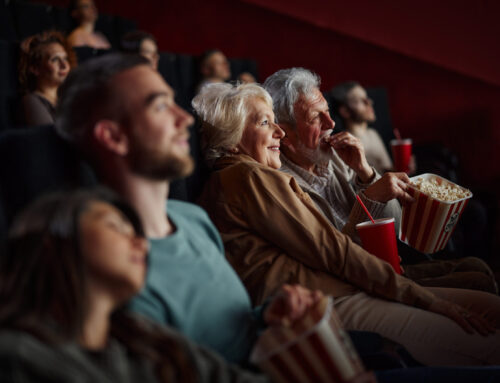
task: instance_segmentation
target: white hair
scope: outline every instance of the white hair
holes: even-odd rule
[[[231,155],[231,149],[234,149],[241,140],[248,115],[248,101],[256,98],[263,100],[271,109],[273,105],[271,97],[265,89],[256,83],[242,84],[213,83],[204,86],[192,101],[192,105],[202,123],[201,134],[202,132],[202,150],[209,165],[214,162],[217,158],[227,155]]]
[[[287,123],[294,127],[296,126],[296,122],[294,110],[295,104],[302,94],[308,100],[312,95],[313,90],[320,88],[321,80],[319,76],[311,71],[303,68],[291,68],[277,71],[266,79],[263,85],[272,97],[274,105],[274,112],[278,123]]]

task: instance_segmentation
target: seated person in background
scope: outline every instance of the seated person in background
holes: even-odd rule
[[[204,211],[196,205],[167,199],[171,181],[189,174],[194,169],[188,142],[188,128],[193,122],[193,118],[175,103],[173,91],[142,56],[109,54],[82,64],[69,78],[61,90],[61,103],[55,129],[80,148],[96,171],[99,180],[123,196],[137,211],[143,223],[146,237],[150,240],[149,270],[144,288],[131,302],[130,309],[159,323],[171,325],[194,341],[217,351],[231,362],[244,363],[257,336],[257,319],[268,324],[287,303],[298,298],[310,301],[314,294],[304,289],[284,287],[266,307],[253,310],[249,297],[242,283],[225,258],[222,242],[216,229]],[[283,315],[295,318],[295,311],[287,312]]]
[[[336,228],[349,236],[355,242],[360,244],[360,240],[355,228],[356,224],[367,220],[366,215],[356,198],[356,194],[360,197],[374,218],[395,217],[396,232],[399,232],[401,208],[396,198],[406,201],[411,199],[406,191],[409,178],[405,173],[385,173],[382,177],[370,166],[365,154],[364,147],[359,140],[346,131],[330,136],[335,125],[329,114],[328,105],[319,88],[321,79],[315,74],[303,68],[293,68],[276,72],[265,81],[264,86],[273,98],[275,111],[279,125],[287,133],[283,141],[281,159],[281,170],[293,176],[302,189],[307,192],[317,207]],[[424,262],[416,265],[405,265],[405,274],[423,285],[437,287],[451,287],[475,289],[496,293],[497,288],[493,272],[485,262],[478,258],[470,257],[456,260]],[[372,115],[368,109],[366,115]]]
[[[285,132],[274,122],[273,101],[267,92],[255,83],[236,86],[228,84],[209,84],[193,100],[192,104],[202,122],[202,149],[214,171],[206,185],[200,201],[219,230],[223,239],[227,257],[247,288],[255,304],[259,304],[284,283],[296,283],[313,290],[318,289],[336,298],[335,306],[346,329],[372,331],[403,345],[420,363],[432,365],[499,364],[500,358],[500,298],[492,294],[477,291],[442,288],[425,288],[395,273],[389,264],[368,253],[335,228],[318,209],[308,194],[303,191],[292,176],[280,171],[280,140],[285,139]],[[323,111],[308,118],[316,124],[310,138],[314,141],[321,137],[320,121],[331,121]],[[359,156],[359,145],[347,144],[342,139],[337,147],[344,154],[351,150],[352,157]],[[310,101],[319,102],[315,91]],[[294,139],[288,131],[288,139]]]
[[[145,280],[148,244],[137,214],[123,202],[105,191],[95,192],[80,191],[69,194],[55,194],[43,197],[34,203],[16,219],[9,234],[7,252],[0,257],[0,381],[5,382],[141,382],[145,383],[164,382],[270,382],[265,376],[247,372],[229,365],[217,355],[192,344],[170,328],[157,325],[123,310],[123,304],[139,291]]]
[[[19,110],[18,124],[31,126],[48,125],[54,123],[55,109],[58,100],[57,91],[66,78],[71,68],[76,65],[76,59],[73,51],[61,33],[54,31],[49,31],[29,37],[22,42],[20,48],[19,73],[19,80],[24,93]]]
[[[204,52],[199,59],[199,68],[201,76],[201,80],[197,87],[198,92],[205,84],[224,82],[228,81],[231,77],[230,65],[225,55],[219,50],[215,49],[211,49]],[[245,83],[251,83],[256,81],[253,75],[247,72],[243,72],[238,77],[238,81]]]
[[[370,165],[374,167],[380,174],[393,170],[393,163],[379,134],[375,129],[368,127],[368,124],[375,122],[376,118],[375,112],[373,106],[373,100],[368,97],[365,89],[358,82],[345,82],[335,87],[331,93],[334,103],[334,107],[341,118],[347,131],[360,140],[364,147],[366,159]],[[415,172],[415,159],[413,155],[410,164],[410,174]]]
[[[111,45],[105,36],[99,32],[95,32],[95,26],[98,16],[98,12],[93,0],[72,0],[70,3],[69,11],[72,18],[76,21],[77,27],[72,31],[68,37],[68,40],[71,46],[75,47],[86,46],[97,49],[110,49]]]
[[[120,43],[122,52],[130,54],[138,54],[143,56],[150,62],[153,69],[157,70],[158,68],[159,57],[157,44],[156,40],[153,35],[143,31],[132,31],[125,34],[122,38]]]

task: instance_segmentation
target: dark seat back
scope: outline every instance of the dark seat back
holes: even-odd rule
[[[21,129],[4,132],[0,136],[0,213],[3,212],[3,217],[0,217],[0,227],[3,221],[5,230],[19,211],[39,196],[48,192],[62,190],[69,190],[81,187],[89,187],[97,184],[96,178],[89,165],[84,162],[76,150],[58,136],[53,126],[46,126],[27,129]],[[5,231],[0,234],[5,236]]]

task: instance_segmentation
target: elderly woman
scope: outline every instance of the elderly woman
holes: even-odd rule
[[[49,31],[26,38],[21,44],[19,67],[19,78],[21,86],[24,92],[19,113],[19,124],[33,126],[50,124],[54,123],[55,109],[58,100],[57,91],[66,78],[70,70],[76,63],[75,55],[62,34],[55,31]]]
[[[202,146],[209,164],[214,170],[199,201],[206,209],[221,233],[225,245],[227,257],[242,279],[255,303],[260,303],[283,283],[298,283],[312,289],[319,289],[335,297],[337,310],[350,329],[374,331],[402,344],[422,363],[431,365],[454,364],[498,364],[500,360],[500,332],[496,330],[500,325],[500,299],[494,295],[475,291],[438,288],[424,288],[395,273],[390,265],[369,254],[336,229],[317,209],[307,193],[303,192],[293,177],[277,170],[281,164],[279,156],[280,140],[285,134],[274,121],[271,96],[262,88],[254,84],[234,85],[226,84],[211,84],[202,89],[193,101],[193,106],[202,121]],[[368,317],[358,318],[356,306],[348,304],[354,295],[358,304],[371,307]]]

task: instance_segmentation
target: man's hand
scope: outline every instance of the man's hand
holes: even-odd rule
[[[491,334],[495,332],[495,326],[491,323],[476,313],[472,312],[461,306],[445,300],[440,299],[431,304],[427,310],[447,317],[454,321],[468,333],[472,334],[476,331],[480,334],[484,336]]]
[[[310,308],[318,303],[324,295],[320,290],[312,291],[297,285],[292,285],[284,284],[281,288],[277,295],[273,299],[264,312],[264,321],[270,325],[288,325],[301,318]]]
[[[380,179],[366,189],[364,193],[366,197],[374,201],[385,203],[397,197],[402,203],[410,203],[415,200],[407,193],[408,184],[410,181],[406,173],[385,173]]]
[[[372,179],[374,172],[367,162],[363,145],[356,137],[347,132],[341,132],[325,139],[328,144],[333,147],[339,156],[345,163],[349,167],[356,173],[363,183],[367,183]]]

